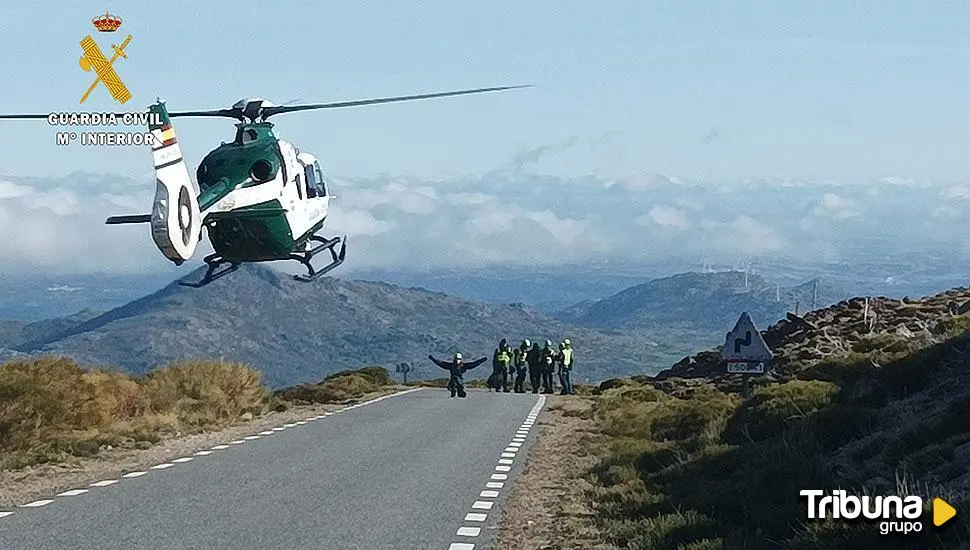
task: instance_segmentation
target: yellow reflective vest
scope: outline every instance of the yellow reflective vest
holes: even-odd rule
[[[573,360],[573,350],[570,348],[565,348],[561,351],[562,355],[562,363],[564,367],[568,369],[571,368]]]

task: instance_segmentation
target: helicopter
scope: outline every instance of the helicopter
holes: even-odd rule
[[[299,281],[311,282],[343,264],[346,254],[346,236],[327,238],[318,235],[326,221],[332,196],[317,157],[276,136],[269,118],[278,114],[302,111],[360,106],[526,88],[532,85],[518,85],[316,104],[278,105],[259,97],[244,98],[227,109],[169,112],[164,101],[159,98],[148,109],[148,128],[153,137],[152,150],[156,180],[156,190],[151,214],[110,216],[105,223],[109,225],[150,223],[152,239],[163,256],[178,266],[194,257],[205,227],[214,252],[202,258],[208,269],[199,282],[178,281],[180,285],[199,288],[236,270],[244,263],[287,260],[299,261],[308,273],[293,276]],[[177,117],[223,117],[237,119],[234,141],[223,143],[205,156],[196,170],[197,187],[192,182],[171,119]],[[311,261],[316,255],[325,251],[330,253],[330,263],[317,269]],[[0,115],[0,119],[47,119],[47,114]]]

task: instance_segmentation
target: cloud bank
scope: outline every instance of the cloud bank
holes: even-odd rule
[[[394,176],[329,178],[335,201],[324,234],[348,234],[347,268],[417,268],[562,265],[615,260],[661,263],[667,259],[729,263],[772,258],[825,261],[904,253],[968,254],[964,203],[970,201],[970,186],[943,184],[892,177],[865,182],[747,181],[694,181],[653,173],[578,172],[568,161],[579,140],[524,151],[505,166],[486,173],[446,180]],[[152,183],[103,174],[76,173],[60,178],[0,177],[0,267],[0,272],[27,272],[38,269],[66,272],[147,273],[171,266],[155,249],[146,225],[104,226],[108,215],[148,212],[152,198]]]

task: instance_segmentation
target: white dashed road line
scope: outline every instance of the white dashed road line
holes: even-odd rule
[[[495,499],[500,496],[500,492],[509,476],[516,454],[525,441],[529,431],[545,403],[546,396],[541,395],[520,428],[516,432],[512,440],[502,453],[489,479],[493,480],[485,483],[485,489],[480,492],[479,499]],[[459,527],[456,536],[466,538],[478,537],[481,533],[481,527],[468,525]],[[491,510],[495,504],[495,500],[475,500],[471,506],[472,510]],[[488,514],[479,512],[471,512],[465,515],[464,522],[486,522]],[[475,550],[475,543],[454,542],[449,546],[449,550]]]
[[[305,425],[310,421],[321,419],[331,416],[336,412],[341,412],[379,402],[385,399],[422,390],[424,388],[414,388],[407,390],[387,395],[331,412],[327,412],[310,418],[263,431],[256,435],[251,435],[228,443],[214,446],[209,450],[199,451],[193,454],[198,457],[211,455],[215,451],[228,449],[233,445],[241,445],[259,439],[263,436],[268,436],[293,427]],[[104,480],[89,484],[89,487],[106,487],[119,483],[120,479],[129,479],[140,477],[148,474],[148,471],[138,471],[125,474],[119,479]],[[170,468],[177,464],[186,463],[194,460],[194,456],[188,456],[175,459],[168,463],[159,464],[149,468],[149,470],[162,470]],[[55,495],[59,497],[65,497],[78,496],[89,492],[89,489],[73,489]],[[34,508],[53,503],[55,499],[45,499],[18,506],[21,508]],[[16,512],[0,510],[0,518],[8,517]]]
[[[51,499],[44,500],[39,500],[26,504],[22,505],[22,507],[32,508],[44,506],[53,502],[55,502]]]
[[[105,481],[100,481],[92,484],[89,486],[94,487],[105,487],[118,483],[119,480],[103,480]]]

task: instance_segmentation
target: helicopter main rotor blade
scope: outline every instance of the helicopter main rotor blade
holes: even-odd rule
[[[46,114],[0,114],[0,119],[46,119],[50,116],[50,112]]]
[[[266,107],[261,111],[264,119],[277,114],[309,110],[338,108],[360,106],[397,102],[445,97],[481,93],[532,87],[532,85],[518,85],[464,90],[405,96],[338,102],[330,103]]]
[[[240,118],[240,114],[238,110],[232,109],[219,109],[215,110],[190,111],[172,112],[168,112],[168,117],[217,117]]]
[[[260,113],[262,120],[277,114],[310,110],[339,108],[428,99],[500,91],[532,87],[532,85],[516,85],[462,90],[424,94],[371,99],[315,104],[266,106],[260,109]],[[244,112],[239,108],[169,112],[168,117],[222,117],[238,119],[244,118]],[[45,114],[0,114],[0,119],[47,119],[51,113]]]

